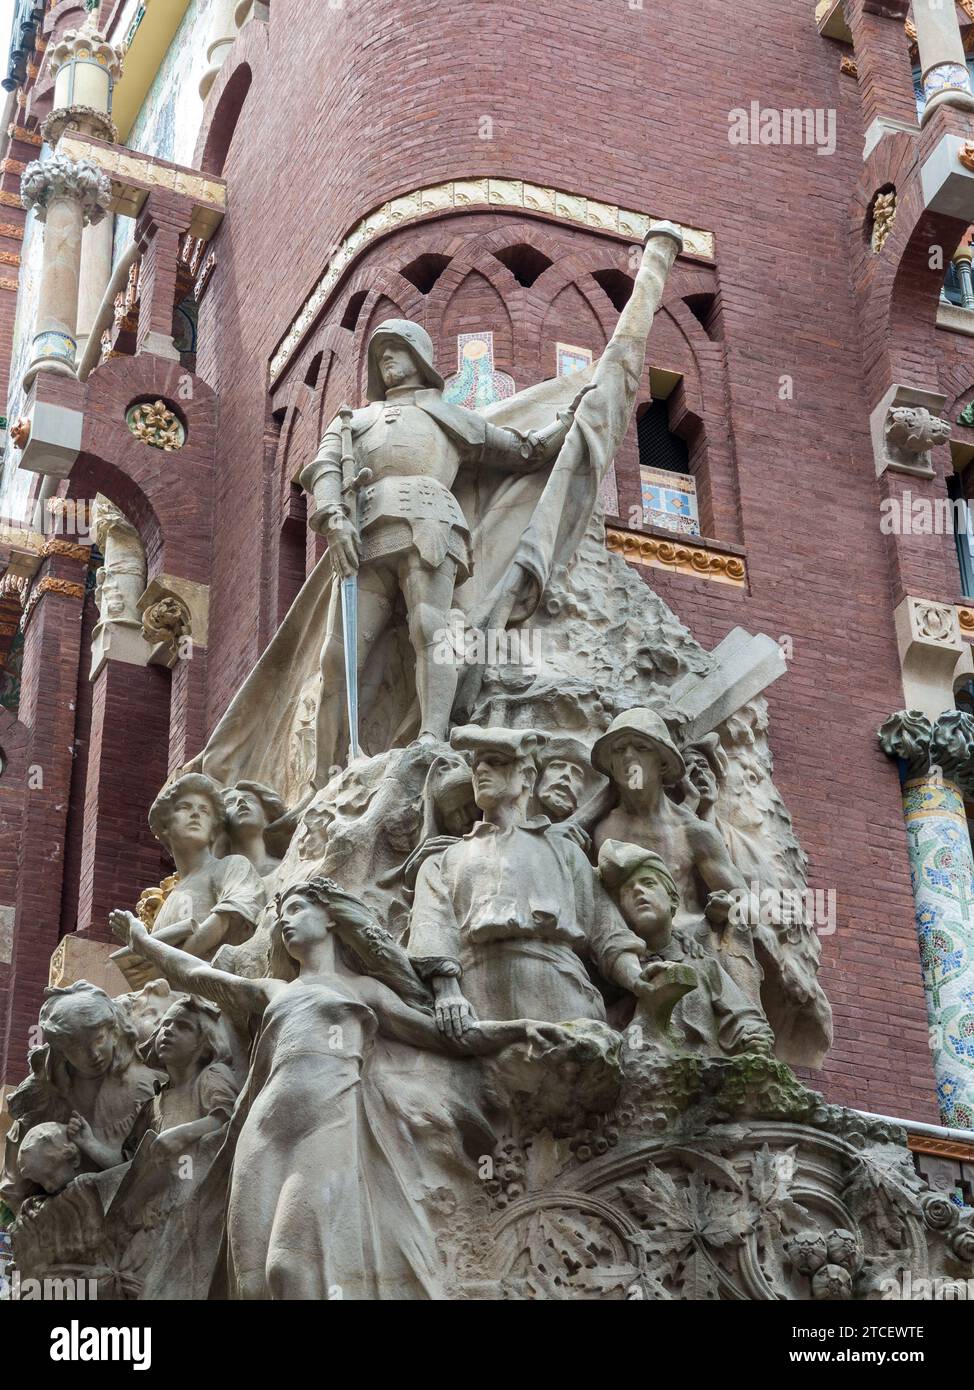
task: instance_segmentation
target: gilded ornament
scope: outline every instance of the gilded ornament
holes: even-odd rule
[[[185,442],[185,430],[175,414],[161,399],[151,403],[144,402],[134,406],[126,413],[126,422],[132,434],[142,443],[171,452],[182,448]]]

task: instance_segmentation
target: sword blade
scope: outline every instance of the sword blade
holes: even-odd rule
[[[358,740],[358,675],[357,664],[358,630],[357,578],[353,575],[341,582],[341,599],[347,706],[349,730],[349,763],[361,756]]]

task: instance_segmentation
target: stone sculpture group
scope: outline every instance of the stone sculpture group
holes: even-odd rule
[[[802,914],[756,912],[764,890],[800,896],[806,866],[772,777],[763,689],[782,669],[773,642],[736,631],[707,654],[652,591],[604,547],[597,488],[629,425],[652,320],[681,241],[675,227],[650,232],[632,295],[604,357],[583,373],[529,389],[480,415],[448,404],[422,327],[390,320],[371,337],[366,408],[341,412],[301,476],[329,549],[198,759],[174,775],[151,807],[150,826],[171,855],[176,874],[110,918],[130,992],[113,998],[86,981],[48,990],[28,1079],[11,1095],[2,1196],[16,1215],[10,1237],[20,1277],[74,1276],[96,1281],[101,1296],[152,1299],[870,1298],[904,1275],[966,1277],[974,1257],[971,1217],[923,1186],[898,1131],[824,1102],[798,1082],[788,1064],[819,1066],[831,1039],[830,1009],[817,981],[819,939]],[[530,634],[519,661],[456,660],[456,631]]]

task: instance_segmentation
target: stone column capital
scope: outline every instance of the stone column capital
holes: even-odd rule
[[[49,64],[51,75],[56,76],[59,70],[68,63],[74,61],[90,62],[105,69],[115,82],[120,78],[123,70],[122,52],[109,42],[104,34],[86,23],[80,29],[67,29],[49,49]]]
[[[24,171],[21,182],[21,201],[28,211],[33,210],[41,222],[45,221],[50,205],[58,200],[74,200],[80,205],[85,223],[97,224],[104,216],[112,197],[110,180],[92,161],[84,158],[73,161],[61,155],[56,154],[42,161],[32,161]]]
[[[137,528],[128,520],[118,507],[100,493],[95,498],[93,510],[93,533],[100,550],[104,556],[110,538],[128,542],[141,542]]]
[[[53,146],[57,144],[63,134],[67,131],[77,131],[83,134],[88,134],[112,144],[117,143],[118,133],[116,125],[110,116],[94,107],[82,104],[55,108],[48,116],[41,125],[41,134],[45,142]]]
[[[974,791],[974,717],[960,710],[946,710],[932,721],[919,710],[901,710],[890,716],[878,730],[878,739],[883,752],[905,763],[906,780],[938,776],[954,783],[964,792]]]

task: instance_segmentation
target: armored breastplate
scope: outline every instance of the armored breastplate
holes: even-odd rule
[[[376,420],[358,437],[357,450],[360,463],[371,469],[375,478],[413,476],[433,478],[448,488],[453,484],[459,462],[457,447],[439,424],[425,411],[411,403],[383,403]]]

